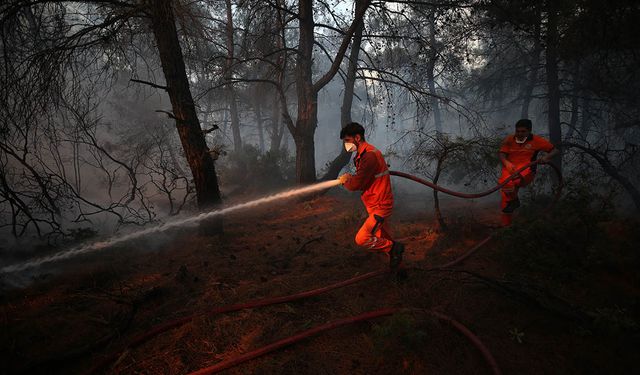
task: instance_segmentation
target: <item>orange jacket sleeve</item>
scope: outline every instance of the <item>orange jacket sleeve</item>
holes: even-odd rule
[[[502,142],[499,151],[501,153],[509,154],[509,145],[510,137],[506,137]]]
[[[545,138],[541,137],[537,137],[536,148],[539,150],[543,151],[547,153],[551,152],[554,148],[554,145],[549,141]]]
[[[375,178],[376,170],[377,165],[375,156],[371,153],[365,153],[361,158],[359,162],[358,166],[356,170],[356,174],[351,177],[343,186],[348,190],[353,191],[360,190],[364,191],[370,185],[371,181]]]

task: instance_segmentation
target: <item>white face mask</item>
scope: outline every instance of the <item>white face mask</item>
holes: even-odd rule
[[[527,137],[520,139],[516,137],[515,138],[516,143],[521,144],[526,142],[527,138]]]
[[[354,143],[346,142],[345,141],[344,146],[346,151],[349,152],[354,152],[357,150],[357,146]]]

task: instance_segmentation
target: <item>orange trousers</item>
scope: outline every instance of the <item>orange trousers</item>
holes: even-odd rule
[[[510,201],[518,199],[518,192],[519,188],[524,187],[531,183],[535,177],[535,172],[528,168],[520,173],[519,177],[512,180],[502,187],[501,192],[501,210],[505,208]],[[507,226],[511,224],[513,214],[502,213],[501,221],[504,226]],[[503,167],[501,176],[498,183],[501,183],[507,179],[511,174],[507,169]],[[516,165],[516,169],[520,168],[524,165]]]
[[[388,253],[390,250],[393,244],[389,229],[388,221],[389,217],[383,217],[370,213],[362,226],[357,233],[355,239],[356,244],[372,251]]]

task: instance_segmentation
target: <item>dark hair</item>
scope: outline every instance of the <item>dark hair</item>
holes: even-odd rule
[[[516,122],[515,127],[516,128],[524,127],[531,131],[532,129],[532,121],[529,119],[521,119]]]
[[[346,125],[340,131],[340,139],[344,139],[344,137],[355,137],[356,135],[357,134],[361,134],[360,135],[364,141],[364,127],[356,122],[351,122]]]
[[[356,122],[351,122],[344,126],[341,130],[340,135],[340,139],[344,139],[347,136],[355,137],[354,136],[359,134],[362,138],[364,141],[365,135],[365,130],[363,126]]]

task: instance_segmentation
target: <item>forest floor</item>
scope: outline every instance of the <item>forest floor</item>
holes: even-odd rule
[[[585,274],[558,279],[543,269],[520,268],[512,257],[527,257],[527,252],[502,246],[500,240],[492,241],[454,269],[462,272],[429,272],[424,269],[455,259],[497,227],[496,203],[444,199],[443,205],[449,228],[445,234],[435,233],[431,206],[417,197],[399,197],[392,224],[395,236],[407,244],[405,264],[411,267],[408,279],[400,282],[386,275],[300,301],[198,319],[162,334],[139,347],[128,351],[105,371],[110,374],[182,374],[205,367],[329,321],[384,307],[408,307],[433,309],[453,317],[474,332],[493,353],[504,374],[627,374],[637,370],[638,329],[636,321],[640,291],[636,268],[592,268]],[[131,338],[155,325],[213,307],[309,290],[389,266],[386,256],[363,252],[352,240],[365,215],[357,195],[334,194],[303,201],[282,203],[225,217],[226,233],[221,237],[200,235],[194,228],[175,231],[161,246],[144,239],[63,263],[65,272],[42,277],[25,289],[2,292],[0,299],[0,373],[82,374],[108,354],[123,347]],[[403,313],[389,317],[339,328],[226,371],[231,374],[490,374],[489,368],[478,351],[460,333],[422,313]],[[626,237],[632,229],[619,225],[613,235]]]

